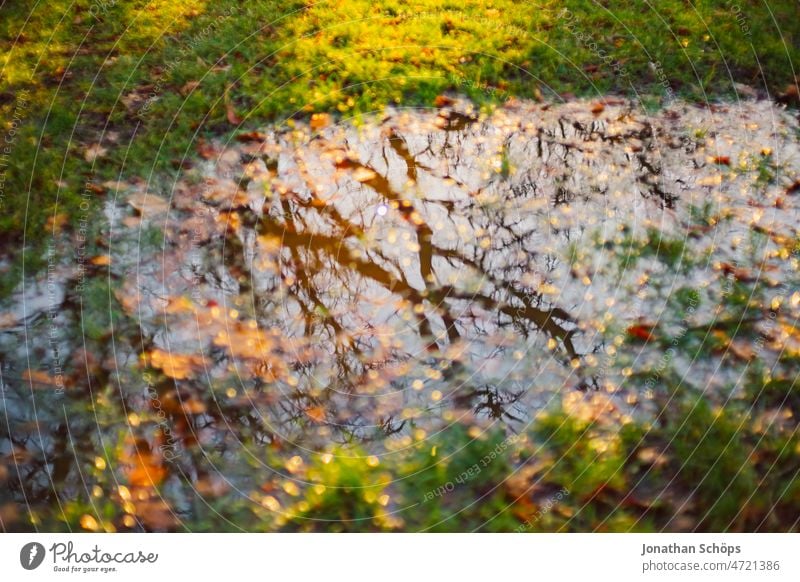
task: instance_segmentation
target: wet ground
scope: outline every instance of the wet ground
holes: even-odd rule
[[[611,424],[652,417],[652,400],[666,365],[704,391],[712,402],[725,402],[742,371],[715,358],[673,356],[660,368],[671,345],[701,329],[711,334],[736,281],[762,281],[782,312],[776,325],[763,313],[753,328],[765,337],[756,354],[743,354],[734,332],[726,349],[736,358],[774,364],[785,350],[797,350],[798,289],[788,282],[796,280],[800,155],[797,120],[767,101],[701,107],[677,103],[649,115],[620,99],[552,105],[516,102],[486,114],[457,99],[437,110],[388,109],[382,117],[332,125],[327,118],[240,135],[230,143],[204,142],[176,181],[133,179],[115,185],[115,199],[107,204],[101,233],[109,254],[78,261],[63,257],[65,244],[80,247],[74,238],[63,238],[47,272],[24,283],[0,320],[4,414],[14,437],[0,440],[0,452],[12,459],[32,504],[57,502],[49,493],[56,483],[66,495],[83,487],[77,456],[93,456],[106,439],[123,435],[127,444],[114,452],[132,485],[161,484],[171,494],[138,511],[157,529],[169,523],[171,511],[191,513],[189,490],[202,485],[247,492],[269,468],[261,452],[265,447],[310,456],[325,452],[332,442],[389,457],[418,438],[460,421],[484,428],[498,423],[508,435],[524,432],[536,415],[556,405],[593,407]],[[111,281],[110,331],[87,350],[83,339],[93,316],[84,310],[93,277]],[[113,408],[76,420],[75,406],[114,403]]]

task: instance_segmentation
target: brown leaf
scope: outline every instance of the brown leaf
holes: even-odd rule
[[[56,378],[43,371],[30,369],[26,369],[22,374],[22,379],[33,384],[53,386],[57,386],[58,382]]]
[[[630,326],[627,330],[628,335],[643,341],[648,341],[653,338],[654,325],[648,324],[638,324],[636,325]]]
[[[200,85],[200,81],[189,81],[182,86],[179,91],[180,91],[181,95],[185,96],[189,94],[195,90]]]
[[[266,134],[256,131],[252,131],[250,132],[241,133],[236,136],[236,140],[243,143],[254,142],[261,142],[266,140],[267,138]]]
[[[214,158],[218,155],[218,151],[213,145],[208,143],[205,139],[201,137],[198,140],[196,148],[197,153],[204,159],[208,160]]]
[[[143,192],[133,195],[128,198],[128,204],[138,211],[141,216],[146,217],[153,217],[164,213],[169,210],[169,203],[162,198],[154,195]]]
[[[751,272],[745,269],[736,267],[728,263],[721,262],[718,267],[725,275],[730,276],[732,275],[735,279],[744,282],[750,282],[755,280]]]
[[[226,117],[229,123],[233,125],[240,126],[243,122],[243,118],[239,117],[234,108],[231,102],[226,104]]]
[[[312,407],[305,410],[306,415],[313,421],[319,423],[324,422],[325,418],[325,412],[324,408],[320,406]]]
[[[450,106],[454,104],[454,100],[446,95],[438,95],[434,100],[435,107],[440,108]]]

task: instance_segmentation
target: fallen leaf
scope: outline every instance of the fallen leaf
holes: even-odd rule
[[[267,135],[261,132],[256,131],[247,132],[238,134],[235,139],[240,142],[244,143],[253,142],[261,142],[267,140]]]
[[[324,128],[331,124],[331,119],[329,114],[323,113],[316,113],[312,115],[310,122],[310,127],[314,130],[319,130]]]
[[[189,81],[182,86],[179,91],[184,96],[188,95],[196,89],[200,85],[200,81]]]
[[[202,137],[198,139],[196,149],[197,152],[200,157],[207,160],[216,157],[218,154],[218,150],[211,144],[209,143]]]
[[[454,104],[454,100],[446,95],[439,95],[435,97],[434,102],[435,107],[440,108],[446,107]]]
[[[102,255],[98,255],[91,258],[90,261],[91,264],[97,266],[106,266],[111,264],[111,257],[107,253]]]
[[[240,126],[243,122],[243,118],[239,117],[234,108],[232,103],[226,103],[226,117],[229,123],[233,125]]]
[[[648,341],[653,338],[653,332],[654,326],[647,324],[639,324],[631,326],[627,329],[627,334],[633,337],[644,341]]]
[[[84,159],[88,162],[94,162],[97,158],[105,156],[107,153],[107,149],[103,147],[99,144],[93,144],[84,149]]]
[[[162,370],[166,376],[175,379],[186,379],[192,375],[197,367],[201,367],[204,362],[202,356],[191,354],[183,354],[172,352],[167,352],[157,348],[150,351],[147,357],[151,366]]]
[[[19,320],[11,313],[2,313],[0,316],[0,329],[7,329],[16,326]]]
[[[305,414],[313,421],[319,423],[323,423],[325,420],[325,411],[323,407],[319,406],[314,406],[316,407],[311,407],[305,410]]]
[[[153,217],[164,213],[169,210],[169,205],[167,201],[162,198],[152,194],[142,193],[137,193],[128,198],[128,204],[134,208],[142,217]]]

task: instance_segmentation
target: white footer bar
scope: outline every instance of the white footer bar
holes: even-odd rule
[[[515,580],[615,580],[705,580],[800,581],[800,534],[253,534],[0,534],[0,570],[3,580],[103,580],[116,581],[166,580],[179,576],[188,581],[239,581],[258,575],[260,580],[321,580],[325,582],[348,582],[371,579],[389,582],[455,580],[459,582]]]

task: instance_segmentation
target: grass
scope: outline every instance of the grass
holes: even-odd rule
[[[40,268],[46,231],[76,230],[85,182],[91,181],[95,209],[110,192],[102,183],[123,176],[165,176],[186,164],[200,137],[231,134],[240,123],[246,128],[318,112],[357,116],[391,104],[430,105],[438,94],[448,90],[465,93],[480,103],[498,102],[512,96],[558,99],[564,94],[589,95],[611,92],[640,96],[644,106],[671,93],[700,100],[733,94],[735,81],[776,92],[792,81],[792,65],[800,54],[800,30],[793,1],[772,2],[769,10],[755,3],[743,3],[740,14],[727,2],[669,0],[643,7],[616,0],[600,4],[583,0],[519,2],[354,1],[317,3],[262,1],[243,4],[227,0],[212,3],[201,0],[98,2],[56,0],[46,3],[0,4],[0,42],[4,57],[0,64],[0,117],[7,133],[22,95],[29,98],[8,161],[0,217],[0,237],[12,258],[0,285],[0,295],[6,295],[19,279],[24,248],[27,272]]]

